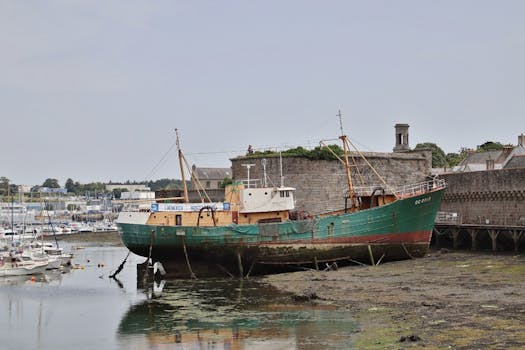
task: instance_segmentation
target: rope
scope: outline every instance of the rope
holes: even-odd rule
[[[109,278],[111,278],[115,279],[116,275],[118,275],[122,270],[131,252],[132,251],[128,251],[128,253],[123,261],[117,268],[114,273],[109,276]]]
[[[188,269],[190,273],[190,277],[193,279],[198,279],[192,270],[187,252],[187,250],[185,242],[185,236],[181,236],[182,240],[184,253]]]

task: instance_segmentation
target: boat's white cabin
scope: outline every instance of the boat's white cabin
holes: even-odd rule
[[[245,188],[240,191],[240,213],[272,212],[293,210],[295,207],[294,194],[295,188],[289,187],[277,187],[271,188],[268,187],[264,188]]]

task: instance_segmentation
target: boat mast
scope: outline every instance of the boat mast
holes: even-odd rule
[[[188,192],[185,178],[185,174],[183,164],[183,156],[182,151],[180,146],[180,142],[179,138],[178,129],[175,129],[176,135],[176,142],[178,150],[178,154],[180,166],[182,182],[183,184],[184,196],[184,200],[185,202],[189,202]]]
[[[353,185],[351,177],[350,164],[349,165],[348,155],[347,136],[344,134],[342,122],[342,115],[340,110],[339,109],[337,116],[339,117],[341,133],[340,139],[341,139],[343,145],[344,155],[345,168],[346,168],[347,181],[349,192],[349,197],[351,200],[351,205],[353,208],[354,204],[354,200],[355,194],[353,189]]]

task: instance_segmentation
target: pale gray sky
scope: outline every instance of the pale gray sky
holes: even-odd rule
[[[342,109],[346,133],[366,151],[391,151],[394,144],[394,123],[410,123],[410,145],[433,141],[446,152],[456,152],[462,147],[474,147],[488,140],[516,144],[518,135],[525,130],[525,1],[422,1],[268,1],[94,1],[90,0],[34,1],[0,0],[0,112],[2,123],[0,142],[0,174],[19,184],[40,184],[47,178],[57,178],[62,186],[68,177],[80,182],[138,180],[180,177],[175,150],[162,159],[175,140],[174,127],[180,130],[182,146],[189,162],[202,166],[230,166],[229,158],[245,153],[249,144],[260,148],[316,145],[320,139],[335,138],[339,134],[337,110]]]

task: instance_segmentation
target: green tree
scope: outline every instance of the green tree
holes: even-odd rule
[[[70,211],[76,211],[80,210],[80,206],[79,206],[75,204],[68,204],[67,206],[67,210]]]
[[[458,165],[462,160],[466,158],[468,152],[467,148],[463,147],[459,152],[460,153],[447,153],[446,158],[449,167],[452,167]]]
[[[344,152],[342,148],[335,144],[322,147],[318,146],[311,150],[306,149],[300,146],[280,152],[283,157],[302,157],[314,160],[333,160],[337,159],[333,153],[340,157],[342,156]],[[256,151],[252,153],[249,153],[245,156],[252,158],[260,158],[263,156],[274,156],[279,155],[279,152],[270,151],[269,149],[265,151]]]
[[[432,154],[432,167],[434,168],[438,168],[447,166],[447,163],[446,156],[443,150],[438,146],[434,143],[426,142],[428,143],[420,143],[415,146],[415,150],[422,150],[424,149],[431,150]]]
[[[233,180],[231,178],[227,177],[225,177],[222,182],[221,184],[221,188],[225,188],[228,184],[229,185],[233,183]]]
[[[53,188],[60,188],[60,186],[57,179],[55,179],[49,178],[45,180],[42,186],[42,187]]]
[[[480,152],[491,151],[498,150],[502,150],[504,146],[499,142],[488,141],[481,145],[478,145],[477,147],[477,151]]]
[[[121,197],[121,193],[127,190],[123,189],[124,188],[116,188],[112,190],[112,193],[115,199],[120,199]]]
[[[70,178],[69,178],[66,180],[65,187],[69,193],[75,193],[75,185],[74,181]]]
[[[0,194],[4,196],[8,195],[9,191],[9,184],[10,180],[8,178],[4,177],[0,177]]]

